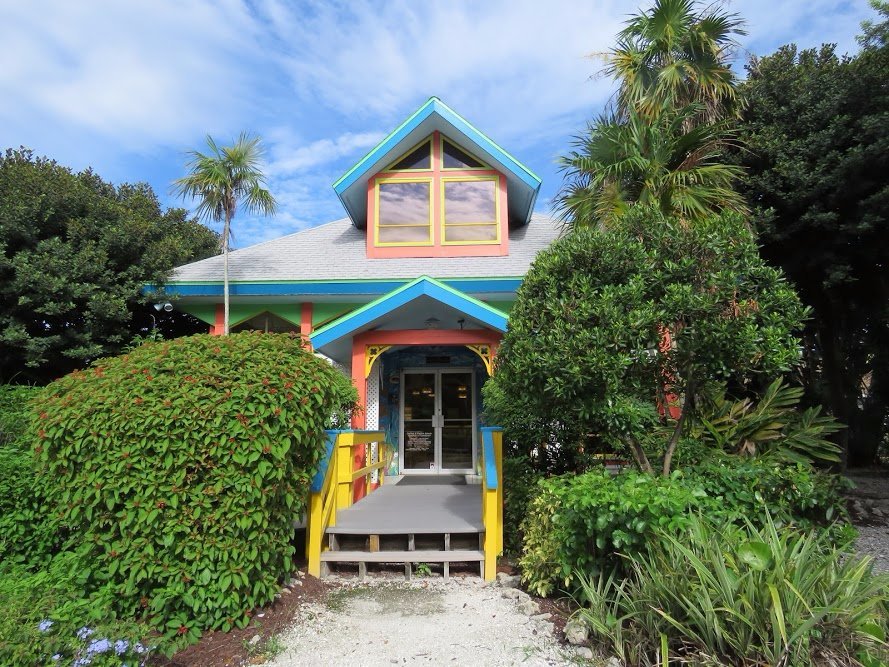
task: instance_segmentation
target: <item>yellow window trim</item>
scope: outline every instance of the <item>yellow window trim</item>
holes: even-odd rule
[[[435,246],[433,230],[434,203],[433,196],[433,178],[430,176],[425,178],[421,177],[409,178],[378,178],[374,185],[375,210],[374,215],[374,238],[375,246],[382,247],[425,246]],[[380,185],[386,183],[427,183],[429,187],[429,217],[428,224],[392,225],[380,225]],[[429,232],[429,241],[392,242],[380,242],[379,233],[381,227],[389,228],[398,227],[418,227],[427,228]]]
[[[433,154],[432,145],[433,137],[430,135],[399,156],[397,159],[393,160],[389,166],[382,170],[384,172],[431,172],[433,169]],[[403,159],[423,145],[429,143],[429,159],[430,167],[422,169],[394,169],[394,166]]]
[[[445,172],[452,171],[473,171],[492,170],[492,168],[472,153],[466,150],[455,142],[447,138],[441,133],[439,137],[440,144],[439,148],[440,148],[441,171]],[[444,142],[446,141],[479,162],[483,166],[477,167],[458,167],[448,168],[444,167]]]
[[[490,176],[457,176],[440,178],[441,216],[441,245],[497,245],[501,243],[501,221],[499,179],[498,175]],[[445,183],[450,182],[475,182],[478,181],[494,181],[495,215],[495,220],[476,223],[447,223],[445,195]],[[474,224],[479,226],[492,224],[496,226],[496,236],[495,240],[479,241],[474,240],[466,241],[446,241],[446,227],[465,225]]]

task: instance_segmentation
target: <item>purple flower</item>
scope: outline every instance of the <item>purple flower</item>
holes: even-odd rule
[[[105,653],[111,648],[111,644],[109,640],[105,639],[101,639],[91,642],[87,649],[87,654]]]
[[[129,642],[126,640],[117,640],[114,645],[115,651],[117,655],[123,655],[129,648]]]
[[[46,619],[38,623],[38,628],[40,632],[46,632],[53,626],[53,621]]]
[[[90,637],[94,632],[90,627],[85,626],[77,630],[76,637],[82,641],[84,641]]]
[[[58,661],[62,658],[61,654],[55,654],[50,658],[54,661]]]
[[[91,664],[91,657],[85,656],[86,657],[79,658],[73,662],[73,667],[86,667]]]
[[[144,654],[147,650],[145,646],[144,646],[139,642],[137,642],[134,646],[134,651],[138,654]]]

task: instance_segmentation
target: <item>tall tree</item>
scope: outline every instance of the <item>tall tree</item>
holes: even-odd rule
[[[563,218],[575,227],[613,224],[634,203],[656,206],[666,216],[678,216],[688,220],[699,220],[723,209],[745,212],[745,201],[732,187],[743,172],[737,165],[725,164],[723,149],[733,132],[724,122],[696,125],[686,128],[686,123],[699,113],[700,105],[695,104],[675,112],[665,111],[653,118],[643,117],[634,108],[629,109],[625,120],[604,116],[589,127],[588,133],[575,138],[573,151],[560,159],[566,182],[557,200]]]
[[[146,324],[137,314],[150,307],[141,288],[147,283],[162,285],[169,272],[177,265],[210,256],[218,243],[216,234],[187,216],[183,209],[162,210],[155,194],[146,184],[113,186],[90,170],[77,173],[46,158],[36,157],[27,149],[9,150],[0,157],[0,381],[42,382],[53,379],[100,356],[118,353]]]
[[[734,35],[745,34],[740,17],[690,0],[656,0],[652,8],[631,18],[618,36],[617,46],[606,54],[604,73],[618,80],[615,112],[592,123],[574,142],[575,150],[560,160],[566,182],[555,199],[555,207],[569,226],[594,226],[609,223],[634,203],[655,203],[667,215],[678,215],[688,220],[701,219],[723,209],[742,211],[746,208],[731,186],[740,173],[738,167],[724,164],[721,152],[734,136],[726,119],[738,111],[736,80],[729,63]]]
[[[617,46],[607,53],[604,72],[618,81],[618,112],[623,116],[634,110],[644,117],[655,118],[666,108],[676,110],[697,104],[699,112],[695,119],[711,122],[736,113],[738,108],[737,79],[730,65],[730,58],[736,45],[734,37],[746,34],[743,21],[737,14],[724,12],[716,3],[704,5],[693,0],[656,0],[651,8],[631,18],[619,34]]]
[[[799,52],[794,45],[782,47],[773,55],[750,62],[743,92],[750,102],[743,116],[741,135],[748,148],[737,156],[749,174],[741,188],[755,211],[764,257],[785,270],[814,312],[805,332],[805,361],[803,379],[811,401],[824,403],[836,417],[850,426],[844,433],[850,465],[874,463],[878,446],[889,434],[889,257],[889,86],[889,45],[877,36],[887,33],[887,21],[866,27],[865,48],[855,57],[837,57],[833,45]]]
[[[224,258],[224,319],[223,332],[226,336],[229,332],[230,295],[229,290],[229,254],[231,234],[231,223],[240,204],[248,213],[271,215],[276,212],[277,204],[273,196],[265,187],[265,178],[260,167],[263,156],[263,150],[260,138],[242,132],[233,146],[220,147],[208,134],[207,141],[208,152],[191,151],[188,163],[189,174],[175,181],[174,186],[182,198],[191,197],[199,199],[197,210],[198,217],[224,223],[221,238],[221,248]]]

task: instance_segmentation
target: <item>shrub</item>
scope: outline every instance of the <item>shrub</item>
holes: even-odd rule
[[[26,430],[28,410],[27,406],[28,402],[35,394],[37,388],[21,385],[0,385],[0,447],[9,446],[19,439]]]
[[[522,529],[522,523],[528,511],[528,506],[536,491],[536,484],[540,477],[526,457],[505,457],[503,461],[504,479],[503,491],[504,537],[504,547],[506,552],[510,554],[520,554],[522,547],[523,536]]]
[[[659,478],[635,472],[626,472],[613,476],[602,470],[575,476],[552,478],[539,484],[522,527],[524,531],[523,555],[520,560],[524,580],[533,592],[546,596],[560,585],[571,591],[577,583],[576,574],[593,575],[621,567],[624,562],[621,556],[637,554],[662,530],[683,528],[693,513],[702,512],[720,523],[764,525],[772,516],[780,523],[806,528],[827,526],[832,539],[847,544],[854,536],[854,529],[842,522],[847,516],[840,490],[847,484],[842,478],[815,471],[809,466],[778,467],[765,461],[728,459],[690,467],[667,478]]]
[[[718,380],[743,386],[773,378],[798,364],[800,346],[794,332],[800,329],[807,311],[780,272],[764,263],[747,221],[734,214],[714,215],[691,225],[644,206],[635,206],[606,229],[574,230],[538,255],[522,283],[497,358],[497,369],[483,389],[489,420],[505,426],[507,440],[526,445],[530,457],[544,444],[559,443],[556,453],[570,461],[602,449],[632,454],[641,469],[650,469],[642,442],[660,418],[655,404],[668,377],[671,391],[691,407],[701,389]],[[664,444],[663,475],[670,473],[671,458],[682,424],[679,419]]]
[[[89,370],[75,372],[49,385],[35,405],[37,415],[32,434],[48,496],[75,536],[87,591],[109,584],[120,612],[144,615],[168,638],[197,639],[202,628],[225,629],[246,624],[251,608],[272,601],[280,578],[292,570],[293,520],[304,511],[308,486],[323,452],[325,423],[335,411],[356,402],[352,383],[333,367],[304,348],[297,337],[249,332],[223,337],[204,335],[143,345],[124,356],[100,360]]]
[[[0,446],[0,562],[10,562],[29,567],[44,565],[55,550],[60,540],[58,521],[54,515],[46,510],[42,491],[37,482],[32,454],[28,451],[23,451],[14,445]]]
[[[47,569],[32,574],[11,564],[0,565],[0,663],[6,667],[32,667],[36,665],[89,665],[94,667],[142,664],[149,654],[149,648],[141,643],[148,632],[148,627],[115,618],[110,609],[111,591],[106,587],[89,598],[83,596],[77,574],[78,564],[75,554],[67,553],[57,557]]]
[[[524,523],[524,550],[520,562],[523,580],[532,592],[545,597],[561,584],[570,589],[576,585],[576,573],[594,573],[616,566],[617,553],[633,553],[643,548],[653,531],[659,527],[675,530],[685,525],[690,508],[695,507],[696,499],[693,491],[676,482],[677,477],[661,478],[635,472],[628,472],[613,476],[603,469],[576,476],[564,476],[541,481]]]
[[[748,524],[742,528],[694,517],[680,535],[660,530],[644,552],[628,557],[628,578],[603,575],[595,579],[579,576],[588,606],[579,613],[593,631],[593,639],[626,663],[636,665],[696,664],[719,665],[878,665],[889,647],[885,642],[889,612],[889,575],[873,576],[871,558],[855,556],[835,547],[824,532],[801,532],[789,527],[779,528],[769,519],[761,529]]]

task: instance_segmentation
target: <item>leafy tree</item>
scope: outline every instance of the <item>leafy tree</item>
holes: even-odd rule
[[[619,81],[618,110],[622,116],[633,110],[647,118],[656,118],[665,108],[676,110],[698,104],[698,120],[713,121],[735,113],[738,107],[737,80],[728,61],[735,43],[734,36],[746,34],[743,21],[737,14],[724,12],[718,4],[703,4],[690,0],[655,0],[652,8],[631,18],[619,34],[617,46],[607,53],[605,73]]]
[[[704,219],[693,225],[638,205],[605,231],[579,229],[540,254],[523,282],[497,360],[496,372],[484,388],[485,404],[492,418],[507,428],[508,437],[537,459],[560,459],[563,469],[595,451],[620,449],[629,452],[643,471],[653,470],[645,445],[649,432],[667,417],[660,415],[655,404],[668,405],[670,393],[683,396],[681,415],[655,446],[663,452],[662,473],[669,474],[687,414],[695,409],[701,391],[714,381],[728,381],[743,387],[780,375],[797,364],[799,357],[798,340],[794,335],[806,314],[793,289],[785,282],[780,271],[767,265],[759,256],[755,238],[742,216],[726,213]],[[664,345],[666,331],[672,344]]]
[[[147,319],[133,318],[149,306],[140,288],[146,283],[162,284],[173,266],[211,255],[217,239],[213,232],[187,217],[183,209],[162,210],[155,194],[147,184],[113,186],[90,170],[78,173],[23,148],[7,151],[0,159],[0,379],[43,381],[59,376],[98,357],[117,352],[144,327]]]
[[[652,8],[631,18],[618,36],[618,45],[605,55],[606,65],[602,72],[618,80],[616,111],[591,123],[586,133],[575,138],[573,151],[560,160],[566,180],[554,203],[562,218],[572,227],[607,225],[636,203],[658,205],[664,214],[696,220],[724,209],[744,212],[744,203],[731,186],[741,173],[735,165],[725,164],[723,147],[733,141],[733,133],[726,119],[737,114],[736,78],[728,62],[734,35],[744,34],[742,19],[712,6],[704,7],[691,0],[656,0]]]
[[[865,47],[856,57],[837,57],[833,45],[799,52],[794,45],[782,47],[773,55],[750,62],[743,92],[748,100],[740,135],[747,147],[737,158],[748,173],[741,190],[755,210],[755,224],[760,232],[763,256],[774,265],[782,267],[814,314],[804,332],[805,365],[802,378],[810,401],[826,404],[832,414],[850,427],[841,435],[851,464],[874,463],[880,440],[886,440],[889,396],[889,294],[886,249],[889,245],[889,140],[889,49],[884,38],[889,20],[881,24],[866,26]],[[882,2],[880,11],[886,16],[888,6]]]
[[[665,216],[676,215],[691,220],[706,217],[722,209],[746,211],[744,200],[733,188],[733,183],[744,173],[737,165],[725,164],[723,147],[732,134],[726,123],[700,124],[686,129],[687,124],[697,115],[700,105],[692,105],[675,113],[665,111],[652,118],[642,116],[634,109],[629,109],[625,120],[604,116],[589,127],[587,134],[576,137],[573,151],[560,160],[567,182],[557,200],[563,217],[577,227],[591,225],[610,225],[635,203],[657,206]]]
[[[229,334],[229,273],[228,269],[231,232],[231,222],[240,203],[249,213],[273,215],[277,207],[275,199],[265,187],[265,179],[260,169],[263,152],[260,138],[242,132],[233,146],[221,147],[208,135],[207,139],[208,153],[191,150],[188,164],[189,174],[177,180],[174,185],[181,196],[200,199],[197,211],[199,217],[223,223],[221,245],[224,258],[224,315],[223,334]]]

